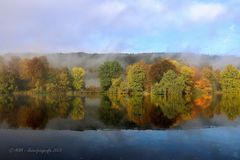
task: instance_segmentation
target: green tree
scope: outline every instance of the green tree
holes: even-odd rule
[[[114,61],[107,61],[103,63],[100,67],[99,73],[100,83],[102,91],[107,91],[110,87],[112,84],[112,79],[119,77],[122,73],[123,69],[119,63],[120,62]]]
[[[13,92],[16,88],[16,84],[14,76],[7,70],[5,68],[4,70],[0,72],[0,94],[9,94]]]
[[[232,65],[228,65],[220,74],[220,81],[222,89],[225,92],[239,92],[240,90],[240,73],[238,69],[236,67]]]
[[[9,94],[13,92],[17,87],[16,88],[16,83],[15,79],[14,74],[5,63],[3,58],[1,56],[0,58],[0,94]]]
[[[144,87],[146,80],[146,71],[147,73],[146,64],[142,61],[139,62],[132,65],[128,66],[127,71],[127,77],[128,85],[132,92],[134,93],[138,93],[143,92],[145,88]]]
[[[71,89],[72,87],[72,81],[70,73],[68,68],[64,68],[60,70],[57,75],[58,87],[61,92],[65,92]]]
[[[169,95],[167,94],[171,93],[171,91],[173,87],[173,85],[175,86],[174,84],[177,77],[177,75],[174,71],[170,70],[165,73],[164,74],[161,81],[160,82],[155,84],[152,89],[152,93],[155,95]]]
[[[50,68],[49,71],[48,77],[46,85],[46,91],[49,93],[58,93],[56,92],[60,91],[59,82],[59,76],[60,70],[58,69]]]
[[[85,70],[83,68],[79,67],[73,67],[71,71],[71,73],[73,81],[72,84],[73,82],[73,87],[75,90],[79,90],[83,89],[85,84],[84,80],[85,76]]]
[[[162,61],[158,61],[152,64],[149,71],[149,75],[152,82],[153,83],[155,83],[160,81],[164,73],[168,71],[168,70],[172,70],[176,72],[177,72],[177,70],[174,64],[173,64],[168,60],[160,60]]]
[[[180,74],[181,75],[176,74],[174,71],[170,70],[165,73],[164,74],[160,82],[155,84],[152,88],[152,94],[155,95],[167,95],[165,96],[174,95],[180,95],[189,94],[187,82],[187,80],[185,76]]]

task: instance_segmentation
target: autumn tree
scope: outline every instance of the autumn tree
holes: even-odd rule
[[[49,71],[48,78],[46,84],[46,91],[49,93],[58,93],[59,90],[60,92],[60,88],[61,88],[59,84],[59,74],[61,71],[60,69],[50,68]]]
[[[212,92],[212,86],[210,82],[211,81],[205,78],[202,78],[200,79],[196,81],[195,80],[194,88],[197,89],[201,90],[204,94],[207,94]]]
[[[16,88],[16,84],[14,76],[12,72],[10,72],[10,71],[7,65],[6,65],[3,57],[0,57],[0,94],[8,94],[13,92]]]
[[[72,88],[72,82],[71,75],[68,68],[64,68],[60,70],[57,75],[58,85],[59,90],[63,92],[65,92],[70,89]]]
[[[42,56],[43,57],[35,57],[31,59],[24,59],[19,63],[21,63],[20,66],[21,77],[26,80],[29,80],[31,83],[32,87],[35,87],[37,90],[42,89],[43,86],[48,74],[49,66],[48,62],[46,57]]]
[[[46,88],[47,92],[52,93],[64,93],[69,90],[72,89],[72,79],[71,74],[68,68],[57,69],[55,68],[51,68],[49,71],[48,80],[47,78]]]
[[[73,79],[72,84],[74,89],[76,90],[80,90],[84,88],[85,84],[84,80],[85,76],[85,70],[83,68],[79,67],[73,67],[71,71],[72,81]]]
[[[0,57],[0,94],[9,94],[13,92],[17,88],[16,83],[15,76],[14,78],[14,73],[13,73],[5,62],[3,58],[4,57]]]
[[[8,62],[8,66],[9,70],[16,78],[20,78],[20,72],[19,74],[20,70],[20,60],[22,60],[18,57],[11,57],[10,61]]]
[[[180,73],[183,77],[185,81],[186,86],[185,91],[186,93],[190,94],[192,91],[194,86],[194,82],[196,79],[196,74],[197,70],[196,72],[197,69],[195,67],[191,67],[186,65],[183,65],[180,69]]]
[[[112,83],[112,79],[119,77],[122,73],[123,69],[119,63],[120,62],[114,61],[107,61],[103,63],[100,67],[99,73],[100,83],[102,91],[107,91],[110,87]]]
[[[222,89],[225,93],[225,91],[230,92],[239,92],[240,90],[240,73],[238,69],[234,66],[232,65],[228,65],[220,74],[220,81]]]
[[[129,93],[129,90],[128,85],[126,81],[126,80],[121,77],[119,77],[117,78],[112,79],[112,84],[108,91],[109,95],[110,94],[125,95]]]
[[[221,89],[220,88],[219,77],[218,72],[213,70],[212,66],[205,66],[201,71],[203,78],[204,78],[208,79],[211,83],[211,84],[213,91],[217,91]]]
[[[22,88],[23,90],[23,85],[21,84],[25,83],[21,80],[20,75],[20,60],[22,60],[18,57],[11,57],[10,61],[8,62],[7,67],[10,73],[13,77],[15,81],[17,89],[21,90]]]
[[[118,94],[118,92],[120,88],[120,86],[123,80],[121,77],[116,78],[112,79],[112,84],[108,91],[108,93],[113,94]]]
[[[3,72],[6,66],[4,60],[4,59],[1,55],[0,58],[0,72]]]
[[[20,60],[19,69],[20,78],[26,80],[30,79],[30,78],[28,74],[28,64],[29,60],[25,58]]]
[[[9,94],[13,92],[16,88],[16,84],[14,76],[9,71],[6,67],[5,69],[0,72],[0,94]]]

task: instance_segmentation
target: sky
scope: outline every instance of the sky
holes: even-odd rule
[[[128,52],[132,53],[145,52],[185,52],[224,55],[222,54],[235,55],[240,55],[240,0],[20,0],[0,0],[0,53],[14,53],[35,52],[39,53],[66,52],[88,52],[92,53],[96,52],[100,53],[105,52]]]

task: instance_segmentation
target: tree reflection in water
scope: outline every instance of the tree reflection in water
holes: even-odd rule
[[[240,114],[240,96],[238,94],[230,93],[223,93],[222,98],[221,96],[220,106],[221,112],[225,113],[230,120],[233,120],[237,118]]]
[[[71,118],[74,120],[80,120],[84,118],[84,107],[83,100],[79,97],[75,98],[72,102],[72,108],[73,106],[71,113]]]
[[[41,96],[15,96],[17,97],[11,96],[5,97],[0,97],[0,119],[1,123],[6,122],[10,128],[23,128],[42,129],[46,127],[46,125],[50,119],[58,117],[65,118],[70,118],[74,120],[80,120],[84,118],[84,104],[82,98],[78,97],[73,98],[71,97],[61,97],[53,96],[55,97]]]
[[[164,96],[152,97],[152,100],[156,107],[160,107],[164,115],[170,119],[174,119],[175,118],[179,115],[182,114],[187,115],[191,113],[191,109],[192,109],[189,104],[185,99],[180,96],[176,95],[172,96]]]
[[[168,112],[171,112],[171,111],[172,110],[168,111],[168,108],[163,108],[159,107],[158,108],[156,104],[151,102],[151,100],[150,96],[134,95],[136,96],[126,97],[122,97],[110,96],[109,103],[106,103],[110,106],[108,107],[113,106],[110,101],[117,101],[121,107],[126,109],[127,113],[127,121],[133,122],[136,125],[141,128],[168,128],[172,126],[176,121],[177,116],[178,114],[172,117],[168,117]],[[156,97],[157,102],[169,104],[169,102],[164,99],[158,99],[163,97],[158,97],[157,99]],[[187,112],[185,107],[178,108],[178,106],[175,106],[175,110],[177,108],[182,112]],[[169,101],[173,100],[177,100],[175,99],[168,99]],[[178,101],[177,104],[181,104]],[[164,107],[169,107],[167,106],[161,106]]]
[[[123,117],[123,113],[120,107],[117,107],[116,108],[116,102],[114,106],[111,100],[110,100],[108,96],[104,95],[101,98],[101,100],[99,109],[100,119],[105,123],[103,124],[108,125],[119,126]]]
[[[180,126],[184,122],[199,118],[206,119],[214,118],[217,115],[223,114],[228,117],[229,121],[236,120],[240,114],[240,96],[237,94],[232,94],[228,93],[221,96],[202,95],[190,101],[176,95],[172,96],[159,96],[155,97],[138,95],[133,96],[113,95],[101,95],[101,97],[96,97],[92,100],[98,103],[92,108],[89,101],[85,101],[85,97],[63,96],[29,96],[25,95],[17,96],[5,96],[0,97],[0,121],[1,127],[8,128],[22,128],[43,129],[47,127],[50,120],[69,120],[63,122],[67,124],[71,122],[87,128],[104,128],[116,128],[120,129],[129,128],[150,129],[169,128]]]

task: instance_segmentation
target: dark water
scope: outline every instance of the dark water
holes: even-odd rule
[[[19,128],[42,129],[69,130],[76,130],[107,129],[180,129],[205,128],[223,126],[236,126],[240,124],[240,96],[205,96],[197,98],[193,100],[188,100],[178,97],[151,97],[147,96],[123,97],[119,98],[103,95],[97,95],[99,96],[88,97],[54,96],[9,96],[0,98],[0,128]]]
[[[186,160],[196,160],[200,159],[205,160],[213,160],[217,159],[224,160],[236,160],[240,159],[240,127],[217,127],[219,128],[197,129],[189,130],[157,131],[147,130],[143,131],[131,130],[120,130],[108,131],[102,130],[92,131],[94,130],[80,132],[72,131],[52,131],[46,130],[42,131],[20,130],[0,130],[0,142],[1,140],[0,151],[1,159],[6,160],[24,160],[28,159],[39,160],[48,159],[55,160],[70,160],[93,159],[107,160],[111,159],[126,160],[147,160],[145,159],[156,160],[160,159],[167,160],[177,159]]]
[[[151,97],[147,96],[123,97],[118,97],[102,95],[88,97],[58,96],[8,96],[0,98],[0,159],[8,160],[19,159],[27,160],[30,159],[71,159],[75,160],[88,159],[137,159],[205,159],[240,159],[240,96],[227,94],[229,95],[213,96],[206,95],[193,99],[184,99],[180,97]]]

